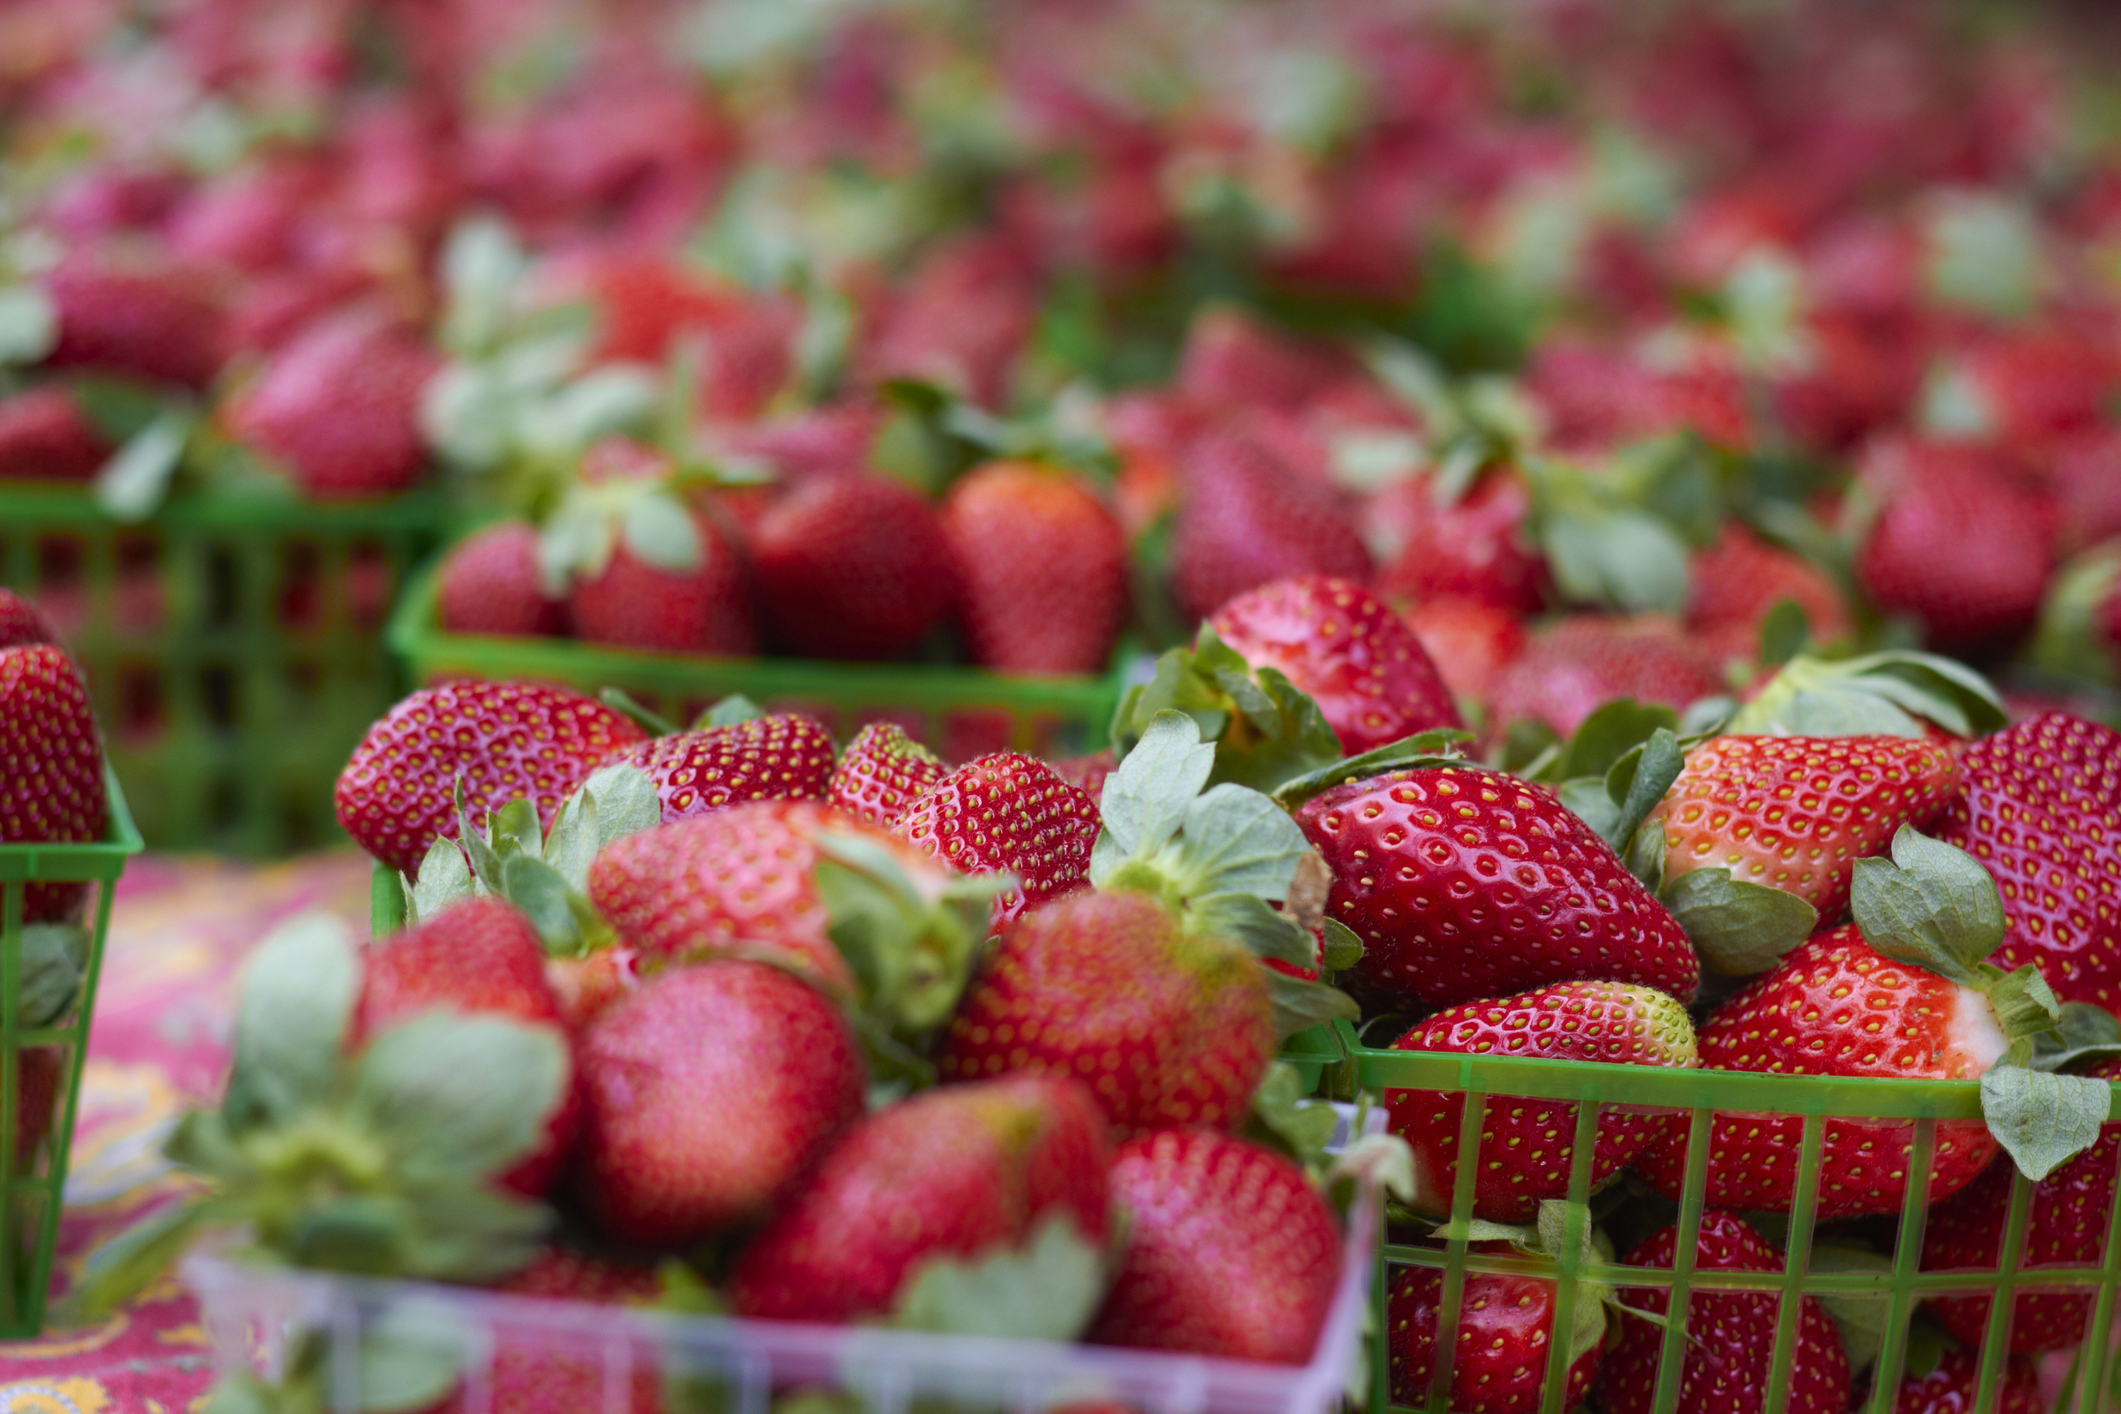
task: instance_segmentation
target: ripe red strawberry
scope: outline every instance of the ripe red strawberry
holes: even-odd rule
[[[1959,786],[1960,770],[1947,746],[1938,741],[1890,736],[1816,737],[1721,736],[1693,748],[1680,774],[1646,819],[1665,825],[1667,880],[1701,867],[1723,867],[1740,882],[1765,885],[1804,898],[1824,921],[1836,919],[1847,905],[1855,860],[1881,854],[1903,823],[1925,828]]]
[[[651,739],[619,752],[602,764],[630,764],[646,772],[657,786],[665,823],[752,800],[823,800],[834,772],[834,746],[829,732],[814,719],[799,713],[755,718],[730,725],[709,727]]]
[[[1290,1364],[1311,1360],[1340,1275],[1341,1239],[1335,1215],[1300,1167],[1281,1156],[1235,1137],[1200,1129],[1165,1129],[1141,1135],[1118,1149],[1110,1174],[1112,1202],[1129,1214],[1124,1253],[1088,1339],[1103,1344]]]
[[[1462,726],[1456,706],[1422,645],[1388,605],[1357,583],[1325,576],[1304,576],[1270,583],[1240,595],[1218,608],[1210,620],[1218,636],[1256,668],[1275,667],[1316,703],[1350,757],[1431,728]]]
[[[1276,1043],[1267,985],[1251,954],[1222,938],[1188,932],[1175,912],[1144,893],[1083,891],[1029,912],[1006,929],[964,995],[937,1066],[946,1078],[972,1079],[1022,1071],[1079,1076],[1091,1085],[1108,1119],[1122,1133],[1176,1125],[1228,1128],[1241,1123]]]
[[[1771,546],[1734,521],[1724,525],[1715,544],[1694,554],[1690,570],[1691,589],[1686,626],[1722,661],[1752,661],[1758,650],[1761,625],[1767,614],[1783,601],[1795,602],[1806,613],[1812,642],[1825,645],[1847,642],[1854,629],[1845,593],[1816,566],[1795,553]]]
[[[2050,711],[1961,748],[1959,758],[1964,785],[1939,822],[1938,837],[1972,854],[1996,880],[2009,926],[1992,960],[2006,970],[2035,963],[2060,999],[2121,1009],[2121,939],[2116,939],[2112,919],[2121,905],[2121,732],[2062,713]]]
[[[1500,772],[1450,765],[1402,770],[1329,788],[1296,808],[1295,820],[1334,872],[1327,912],[1357,933],[1367,953],[1346,978],[1377,1009],[1451,1006],[1568,981],[1599,980],[1638,984],[1690,1000],[1700,977],[1694,949],[1671,916],[1626,869],[1610,847],[1552,795]]]
[[[1531,506],[1530,490],[1520,476],[1508,470],[1488,473],[1460,498],[1447,504],[1440,502],[1431,479],[1422,476],[1396,483],[1371,499],[1365,509],[1366,530],[1383,563],[1375,585],[1381,594],[1419,606],[1434,598],[1469,599],[1517,614],[1537,613],[1544,601],[1549,574],[1543,557],[1529,545],[1524,524]]]
[[[1726,690],[1710,656],[1669,621],[1649,615],[1629,619],[1577,614],[1535,634],[1524,652],[1498,675],[1489,698],[1489,723],[1497,731],[1521,719],[1543,722],[1560,735],[1569,737],[1598,706],[1621,697],[1682,708],[1700,698]]]
[[[1128,596],[1127,548],[1114,514],[1078,480],[1063,471],[1024,462],[995,462],[972,471],[953,486],[941,510],[941,525],[958,585],[959,612],[974,661],[996,671],[1030,674],[1094,673],[1105,667],[1126,612]]]
[[[1019,243],[1002,234],[964,236],[937,246],[923,258],[886,314],[869,347],[865,367],[873,379],[912,378],[938,383],[985,407],[999,407],[1004,402],[1017,355],[1035,327],[1040,290],[1036,271]]]
[[[993,913],[997,928],[1033,906],[1082,886],[1100,825],[1098,802],[1064,781],[1045,763],[1013,751],[985,755],[947,774],[907,806],[891,832],[967,875],[1004,871],[1014,873],[1018,887],[995,898]]]
[[[1703,1068],[1785,1074],[1970,1081],[1986,1072],[2006,1050],[2007,1040],[1985,995],[1912,964],[1888,959],[1870,946],[1859,927],[1848,925],[1813,937],[1712,1013],[1698,1035]],[[1718,1114],[1711,1127],[1705,1201],[1717,1208],[1787,1210],[1795,1185],[1802,1118]],[[1816,1212],[1822,1220],[1900,1209],[1913,1130],[1905,1123],[1830,1120],[1825,1123]],[[1932,1204],[1965,1186],[1995,1157],[1998,1147],[1982,1120],[1939,1120],[1927,1193]],[[1685,1118],[1656,1120],[1663,1132],[1636,1162],[1644,1177],[1666,1194],[1677,1195],[1687,1151]]]
[[[140,252],[82,251],[72,254],[44,276],[43,287],[58,315],[58,339],[47,365],[129,375],[201,390],[218,374],[226,354],[221,305],[197,273]]]
[[[60,386],[40,386],[0,398],[0,480],[79,482],[92,480],[114,450],[82,412],[73,394]]]
[[[569,1031],[578,1032],[610,1006],[639,987],[641,981],[638,952],[624,945],[607,945],[577,956],[549,957],[544,970]]]
[[[474,826],[481,826],[487,813],[521,797],[536,802],[542,827],[548,828],[564,799],[607,757],[644,739],[641,729],[621,713],[572,691],[535,684],[461,681],[418,690],[399,703],[367,732],[338,778],[334,803],[339,824],[372,855],[400,873],[413,875],[434,839],[458,837],[453,793],[461,776]]]
[[[1363,581],[1370,573],[1369,556],[1347,513],[1326,489],[1306,484],[1255,442],[1222,432],[1211,432],[1194,441],[1183,462],[1185,494],[1179,506],[1171,544],[1173,586],[1180,608],[1190,617],[1204,617],[1234,596],[1264,583],[1300,574],[1329,574]]]
[[[944,764],[924,746],[911,740],[900,725],[875,721],[863,727],[844,752],[832,776],[825,795],[831,804],[871,824],[889,829],[916,798],[944,777]]]
[[[1067,1219],[1084,1241],[1101,1246],[1108,1230],[1111,1151],[1097,1107],[1085,1087],[1068,1078],[1019,1076],[928,1091],[863,1119],[827,1154],[808,1180],[789,1196],[739,1260],[728,1290],[733,1306],[744,1317],[840,1323],[890,1313],[908,1280],[924,1263],[943,1258],[973,1259],[1024,1244],[1048,1216]]]
[[[2045,451],[2059,438],[2096,427],[2105,419],[2107,401],[2121,381],[2121,367],[2106,338],[2062,327],[2046,327],[1985,337],[1960,351],[1948,376],[1956,419],[2001,446],[2020,451]]]
[[[608,1009],[582,1035],[579,1056],[587,1109],[582,1158],[586,1199],[603,1231],[622,1241],[646,1245],[680,1245],[761,1215],[862,1111],[867,1071],[860,1048],[836,1007],[822,994],[779,968],[748,962],[722,962],[667,971]]]
[[[559,1332],[547,1324],[516,1326],[504,1319],[495,1328],[486,1407],[494,1414],[564,1414],[568,1411],[608,1408],[611,1351],[606,1333]],[[555,1247],[491,1289],[505,1295],[604,1305],[652,1307],[662,1298],[662,1281],[655,1267],[622,1264]],[[632,1373],[623,1414],[664,1414],[664,1377],[649,1346],[644,1342],[630,1352]],[[472,1402],[461,1390],[429,1414],[468,1414]]]
[[[545,950],[538,934],[524,915],[498,898],[478,897],[459,902],[415,927],[376,943],[364,955],[363,981],[348,1040],[357,1048],[390,1028],[438,1007],[465,1012],[491,1012],[528,1022],[565,1027],[560,1003],[547,979]],[[550,1115],[541,1144],[497,1181],[513,1191],[534,1197],[546,1193],[569,1155],[582,1119],[580,1102],[570,1084],[561,1106]]]
[[[440,625],[446,632],[516,636],[552,636],[566,631],[566,605],[546,595],[537,562],[537,532],[525,522],[509,521],[477,530],[450,550],[438,572],[438,604]]]
[[[1105,781],[1116,768],[1116,755],[1110,747],[1085,755],[1054,760],[1048,763],[1061,778],[1081,790],[1095,802],[1101,802]]]
[[[51,622],[35,602],[10,590],[0,588],[0,649],[43,644],[59,645],[59,637]]]
[[[1473,1414],[1531,1414],[1541,1407],[1549,1342],[1553,1338],[1555,1283],[1541,1276],[1468,1273],[1462,1291],[1450,1388],[1450,1408]],[[1399,1269],[1388,1303],[1384,1338],[1388,1341],[1390,1400],[1397,1405],[1424,1405],[1434,1370],[1444,1274],[1439,1268],[1416,1266]],[[1601,1365],[1602,1349],[1595,1343],[1568,1367],[1565,1406],[1575,1407],[1587,1392]],[[1510,1253],[1509,1243],[1480,1243],[1473,1250]],[[1587,1291],[1578,1300],[1593,1299]]]
[[[1977,1350],[1955,1345],[1944,1348],[1934,1369],[1923,1377],[1904,1376],[1895,1394],[1890,1414],[1972,1414],[1979,1406],[1981,1358]],[[2049,1407],[2034,1363],[2019,1356],[2006,1359],[1992,1407],[1996,1414],[2045,1414]]]
[[[1769,1414],[1764,1405],[1782,1296],[1763,1292],[1696,1292],[1689,1294],[1686,1331],[1701,1343],[1686,1346],[1677,1407],[1706,1414]],[[1849,1362],[1830,1316],[1814,1297],[1802,1297],[1792,1350],[1786,1414],[1840,1414],[1849,1407]],[[1650,1320],[1621,1317],[1619,1339],[1605,1359],[1599,1387],[1601,1406],[1615,1414],[1648,1414],[1655,1397],[1664,1326]],[[1701,1218],[1695,1268],[1700,1271],[1782,1272],[1785,1260],[1740,1219],[1726,1212],[1704,1211]],[[1625,1265],[1669,1269],[1675,1258],[1679,1230],[1673,1225],[1651,1235],[1622,1258]],[[1621,1288],[1622,1304],[1663,1316],[1672,1309],[1669,1291]]]
[[[1574,981],[1498,1001],[1476,1002],[1446,1010],[1416,1025],[1393,1044],[1396,1050],[1496,1054],[1590,1062],[1689,1067],[1697,1064],[1694,1031],[1682,1005],[1652,988]],[[1484,1114],[1473,1200],[1473,1215],[1494,1222],[1523,1223],[1536,1218],[1540,1201],[1567,1197],[1577,1111],[1573,1104],[1514,1100],[1490,1102]],[[1418,1191],[1448,1201],[1454,1190],[1464,1095],[1416,1090],[1385,1091],[1392,1131],[1405,1138],[1414,1153]],[[1655,1134],[1651,1117],[1607,1112],[1600,1117],[1591,1181],[1594,1191],[1612,1179]]]
[[[1504,668],[1524,651],[1527,639],[1519,618],[1509,611],[1475,601],[1455,598],[1438,598],[1407,606],[1402,616],[1431,659],[1453,698],[1460,702],[1486,705]]]
[[[2121,1159],[2121,1123],[2108,1123],[2092,1145],[2033,1185],[2029,1221],[2017,1271],[2057,1265],[2071,1266],[2103,1263],[2117,1159]],[[1957,1194],[1931,1208],[1924,1230],[1922,1266],[1925,1271],[1996,1270],[2001,1258],[2014,1165],[1999,1159]],[[2007,1331],[2008,1348],[2019,1355],[2066,1349],[2084,1340],[2093,1294],[2081,1287],[2071,1291],[2025,1292],[2015,1297]],[[1939,1294],[1931,1300],[1931,1311],[1950,1332],[1977,1348],[1985,1341],[1992,1296]],[[2085,1073],[2110,1081],[2121,1077],[2121,1060],[2106,1060]]]
[[[882,476],[852,473],[814,478],[797,487],[762,516],[749,542],[767,625],[778,642],[792,653],[823,658],[887,659],[907,653],[944,619],[951,597],[948,547],[933,509],[910,488]]]
[[[1296,409],[1345,373],[1345,362],[1320,346],[1301,343],[1264,326],[1236,307],[1218,306],[1203,309],[1190,326],[1174,380],[1177,391],[1192,399],[1221,408],[1262,407]]]
[[[80,670],[61,648],[47,644],[0,648],[0,840],[12,844],[95,841],[102,837],[107,819],[102,756],[85,683]],[[74,915],[87,894],[85,883],[32,882],[24,890],[24,918],[30,922],[62,921]]]
[[[259,377],[238,396],[227,415],[229,431],[288,472],[305,495],[315,499],[364,499],[405,489],[416,481],[427,459],[419,422],[421,396],[440,363],[432,348],[403,327],[371,313],[358,311],[311,325],[275,352]]]

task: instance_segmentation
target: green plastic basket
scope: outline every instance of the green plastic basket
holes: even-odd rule
[[[721,698],[738,692],[773,710],[805,710],[823,722],[843,744],[868,720],[895,721],[950,761],[1008,748],[1057,758],[1103,747],[1124,684],[1127,655],[1117,654],[1112,670],[1100,676],[1020,678],[964,667],[663,655],[602,647],[556,638],[482,636],[446,633],[438,627],[436,569],[417,576],[391,621],[389,639],[414,686],[462,677],[540,681],[591,693],[614,686],[672,720],[684,721]]]
[[[116,775],[105,766],[109,823],[102,843],[0,845],[0,1175],[5,1175],[5,1204],[0,1206],[0,1339],[36,1336],[42,1325],[62,1207],[84,1059],[108,928],[113,891],[129,857],[144,848]],[[25,885],[33,881],[85,882],[91,886],[85,914],[90,945],[76,1001],[60,1020],[32,1029],[18,1027]],[[27,1054],[56,1052],[51,1120],[29,1153],[17,1153],[20,1087]]]
[[[340,838],[332,810],[332,783],[361,734],[400,694],[382,633],[395,593],[422,558],[445,537],[450,515],[441,499],[422,494],[369,504],[318,506],[272,490],[179,494],[143,525],[116,525],[78,488],[10,485],[0,489],[0,583],[35,597],[56,620],[89,679],[113,765],[140,804],[141,833],[157,848],[271,857]]]
[[[1676,1414],[1685,1344],[1685,1295],[1692,1290],[1781,1292],[1766,1410],[1779,1412],[1787,1403],[1800,1294],[1866,1294],[1884,1301],[1888,1318],[1871,1396],[1856,1407],[1887,1414],[1906,1362],[1908,1321],[1922,1298],[1950,1291],[2014,1291],[2028,1287],[2091,1294],[2095,1301],[2075,1388],[2104,1391],[2114,1356],[2107,1343],[2121,1280],[2121,1183],[2107,1220],[2104,1264],[2016,1270],[2026,1239],[2031,1184],[2015,1177],[1999,1265],[1994,1271],[1920,1272],[1919,1258],[1927,1209],[1925,1183],[1910,1181],[1898,1217],[1868,1220],[1895,1233],[1888,1271],[1812,1271],[1809,1262],[1825,1119],[1903,1120],[1912,1127],[1911,1177],[1930,1172],[1936,1121],[1981,1118],[1978,1083],[1812,1078],[1365,1048],[1344,1024],[1338,1025],[1348,1057],[1328,1079],[1329,1092],[1419,1089],[1466,1095],[1458,1152],[1476,1154],[1486,1104],[1516,1098],[1572,1101],[1578,1105],[1570,1174],[1571,1226],[1558,1261],[1471,1251],[1462,1236],[1433,1248],[1389,1242],[1382,1250],[1373,1291],[1375,1330],[1389,1333],[1388,1301],[1399,1272],[1412,1265],[1443,1269],[1436,1366],[1423,1411],[1447,1412],[1463,1280],[1470,1271],[1554,1276],[1557,1290],[1553,1329],[1568,1331],[1582,1280],[1608,1281],[1621,1291],[1666,1288],[1673,1293],[1653,1406],[1656,1414]],[[1690,1145],[1678,1214],[1677,1258],[1670,1271],[1590,1262],[1582,1242],[1598,1111],[1612,1105],[1687,1113]],[[1704,1193],[1710,1117],[1715,1111],[1801,1116],[1803,1127],[1784,1269],[1780,1273],[1698,1272],[1693,1268]],[[1980,1404],[1969,1414],[1991,1414],[1998,1402],[2010,1299],[1993,1301],[1979,1374]],[[1549,1344],[1541,1414],[1564,1414],[1566,1340]],[[1374,1342],[1369,1404],[1372,1414],[1402,1407],[1389,1401],[1390,1340]],[[1461,1162],[1450,1204],[1453,1220],[1471,1217],[1475,1163]]]

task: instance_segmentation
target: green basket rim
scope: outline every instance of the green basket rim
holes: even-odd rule
[[[105,757],[102,764],[107,820],[104,840],[92,842],[28,842],[0,843],[0,882],[35,881],[63,882],[108,881],[117,878],[128,858],[142,852],[145,846],[114,770]]]
[[[434,525],[438,518],[453,522],[457,517],[447,498],[433,488],[418,488],[381,498],[343,501],[315,501],[304,498],[293,486],[262,482],[231,488],[182,489],[172,493],[152,514],[134,523],[121,522],[104,511],[90,486],[56,483],[16,482],[0,485],[0,516],[109,527],[147,529],[163,526],[197,529],[259,529],[261,524],[280,530],[329,529],[343,532],[349,529],[404,530]]]

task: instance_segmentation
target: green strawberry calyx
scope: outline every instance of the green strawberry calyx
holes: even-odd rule
[[[343,924],[325,915],[306,915],[283,926],[263,943],[249,964],[239,998],[232,1065],[221,1106],[187,1113],[164,1146],[167,1157],[202,1181],[203,1190],[155,1213],[92,1252],[66,1302],[63,1320],[92,1320],[146,1287],[199,1232],[233,1228],[260,1260],[358,1273],[451,1281],[491,1281],[532,1259],[550,1224],[547,1208],[497,1191],[491,1183],[531,1152],[565,1093],[569,1064],[566,1043],[556,1030],[490,1014],[426,1013],[380,1034],[354,1055],[347,1044],[362,983],[359,952]]]
[[[1432,728],[1352,757],[1336,760],[1282,782],[1272,793],[1275,801],[1289,811],[1329,789],[1396,770],[1471,765],[1460,749],[1460,744],[1472,739],[1472,733],[1453,728]]]
[[[1740,706],[1724,729],[1730,734],[1822,737],[1876,735],[1922,737],[1926,721],[1964,738],[1986,734],[2003,726],[2008,718],[1994,688],[1981,674],[1951,659],[1916,651],[1894,650],[1834,662],[1804,653],[1792,657],[1752,700]]]
[[[2099,611],[2121,581],[2121,546],[2108,543],[2082,554],[2059,570],[2043,604],[2039,624],[2029,654],[2032,664],[2043,672],[2063,679],[2112,687],[2116,681],[2116,646],[2099,625]]]
[[[2041,1038],[2051,1046],[2062,1037],[2063,1009],[2037,968],[2029,964],[2008,973],[1986,960],[2004,937],[2008,921],[1994,879],[1974,857],[1903,824],[1892,842],[1892,858],[1857,861],[1852,890],[1852,913],[1867,942],[1882,955],[1926,969],[1986,997],[2008,1046],[1981,1080],[1982,1110],[1991,1133],[2027,1177],[2036,1181],[2093,1143],[2112,1106],[2112,1088],[2104,1081],[2034,1068]]]
[[[1543,1259],[1569,1271],[1614,1265],[1612,1244],[1595,1223],[1589,1205],[1549,1199],[1541,1201],[1534,1225],[1503,1224],[1472,1218],[1443,1223],[1434,1228],[1432,1236],[1471,1243],[1505,1242],[1523,1256]],[[1609,1306],[1617,1313],[1662,1323],[1662,1317],[1622,1304],[1610,1283],[1580,1277],[1576,1284],[1568,1350],[1563,1368],[1567,1369],[1606,1340]]]
[[[1111,733],[1115,752],[1123,759],[1137,747],[1153,721],[1165,711],[1183,712],[1198,725],[1202,739],[1217,746],[1210,780],[1270,791],[1295,778],[1342,759],[1342,746],[1317,705],[1273,666],[1256,669],[1204,622],[1192,646],[1172,648],[1158,658],[1153,680],[1129,688],[1116,711]]]
[[[1097,1313],[1111,1275],[1113,1254],[1090,1239],[1067,1211],[1052,1211],[1036,1222],[1021,1244],[996,1246],[976,1255],[937,1254],[917,1265],[901,1286],[886,1324],[897,1329],[995,1337],[1071,1341],[1081,1336]]]

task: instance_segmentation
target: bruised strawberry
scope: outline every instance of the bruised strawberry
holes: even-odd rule
[[[427,344],[399,325],[368,312],[355,312],[312,325],[273,353],[260,377],[240,393],[227,414],[229,430],[289,473],[306,496],[320,500],[373,498],[408,488],[417,479],[427,459],[419,424],[420,398],[440,363]]]
[[[985,755],[944,776],[906,807],[892,833],[965,874],[1010,872],[1018,887],[996,898],[993,915],[997,926],[1048,900],[1082,885],[1099,827],[1099,803],[1059,778],[1047,764],[1017,752]]]
[[[996,462],[970,472],[953,486],[940,513],[942,531],[951,551],[961,616],[974,662],[997,671],[1027,674],[1094,673],[1105,667],[1126,612],[1128,593],[1126,546],[1117,520],[1093,493],[1065,472],[1024,462]]]
[[[439,569],[437,594],[439,623],[446,632],[514,636],[554,636],[565,631],[566,605],[545,595],[537,558],[537,532],[526,523],[510,521],[478,530],[450,550]]]
[[[1184,462],[1185,493],[1179,507],[1170,547],[1173,584],[1180,608],[1190,617],[1205,617],[1237,594],[1278,579],[1311,573],[1362,580],[1370,574],[1369,556],[1346,511],[1319,487],[1307,485],[1255,442],[1224,432],[1211,432],[1194,441]]]
[[[750,547],[767,625],[780,645],[802,656],[849,659],[889,659],[911,651],[947,615],[951,594],[949,550],[933,510],[915,491],[881,476],[851,473],[816,478],[800,485],[766,512],[752,532]]]
[[[113,449],[82,411],[74,395],[58,385],[29,388],[0,399],[0,480],[79,482],[92,480]]]
[[[833,741],[824,727],[808,715],[790,714],[760,717],[723,726],[711,726],[647,740],[614,755],[601,764],[633,765],[646,772],[657,787],[665,823],[752,800],[812,800],[824,798],[834,771]]]
[[[908,738],[903,728],[888,722],[874,722],[863,727],[843,754],[830,780],[826,796],[831,804],[870,824],[889,829],[913,802],[945,775],[945,767],[931,751]]]
[[[107,816],[103,759],[86,687],[80,670],[62,649],[46,643],[0,648],[0,840],[10,844],[95,841],[103,837]],[[64,921],[75,914],[86,895],[86,884],[32,881],[24,890],[24,919],[28,922]]]

